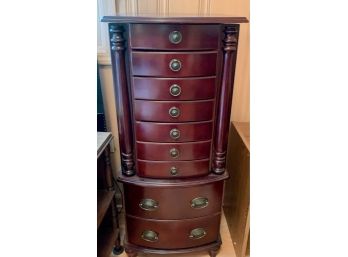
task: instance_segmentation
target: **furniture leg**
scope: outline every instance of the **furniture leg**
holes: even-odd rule
[[[126,247],[125,252],[126,252],[128,257],[137,257],[138,253],[131,249],[127,248]]]
[[[218,248],[214,248],[210,250],[209,249],[209,253],[210,257],[216,257],[220,247],[216,247]]]

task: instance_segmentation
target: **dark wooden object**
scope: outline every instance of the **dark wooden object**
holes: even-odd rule
[[[217,53],[216,51],[204,52],[170,52],[172,53],[164,52],[142,52],[134,51],[132,54],[132,65],[133,75],[138,76],[145,76],[168,77],[187,77],[210,76],[214,76],[216,71],[216,63]],[[180,70],[176,71],[171,70],[170,63],[173,60],[180,60],[181,66]]]
[[[117,110],[118,126],[119,136],[121,155],[121,161],[122,169],[123,173],[130,176],[135,174],[134,166],[133,151],[133,137],[131,136],[132,130],[131,121],[131,114],[129,94],[128,89],[126,68],[125,57],[125,40],[123,36],[124,29],[120,26],[110,25],[110,39],[111,57],[113,68],[113,76],[115,87],[115,91]]]
[[[162,78],[134,77],[133,80],[134,99],[153,100],[159,100],[157,99],[166,100],[197,100],[213,99],[215,96],[215,75],[210,77],[181,78],[174,79]],[[174,95],[174,96],[170,94],[170,89],[172,85],[176,85],[180,86],[181,91],[179,95]]]
[[[237,44],[238,32],[236,27],[232,26],[226,26],[225,31],[225,37],[223,41],[223,52],[224,50],[223,64],[222,81],[220,90],[216,124],[215,132],[213,169],[216,174],[222,174],[225,170],[226,155],[227,149],[227,144],[229,125],[229,119],[231,112],[230,104],[232,101],[233,84],[234,74],[235,69],[230,68],[235,67],[236,57]]]
[[[214,100],[187,101],[177,102],[179,101],[153,101],[135,100],[134,105],[135,119],[138,121],[179,122],[204,121],[211,120],[213,116],[213,112]],[[177,117],[174,117],[169,114],[170,109],[174,107],[178,109],[180,113]]]
[[[198,25],[164,24],[132,24],[131,27],[131,42],[130,42],[132,49],[149,49],[157,51],[160,50],[197,50],[218,49],[219,25],[208,25],[202,26]],[[178,44],[172,44],[167,38],[172,31],[179,31],[182,35],[182,41]],[[193,30],[196,33],[192,33]],[[152,32],[156,31],[156,33]]]
[[[120,253],[123,251],[120,243],[120,235],[117,211],[115,197],[114,199],[115,191],[113,184],[112,173],[109,154],[110,154],[110,148],[109,146],[112,139],[111,133],[107,132],[97,132],[97,160],[98,168],[97,172],[98,176],[98,181],[97,188],[98,186],[97,199],[97,218],[98,240],[97,248],[98,250],[98,257],[108,257],[112,251],[115,253]]]
[[[116,95],[122,169],[122,175],[118,179],[124,184],[127,228],[125,243],[126,251],[129,257],[136,256],[138,252],[146,253],[175,254],[205,250],[215,257],[221,244],[219,230],[224,180],[228,177],[225,168],[227,145],[239,27],[239,23],[248,21],[244,18],[222,17],[131,17],[115,16],[102,18],[109,26],[114,80]]]
[[[157,142],[155,141],[166,142],[181,142],[202,141],[211,140],[212,136],[212,120],[207,122],[198,122],[176,123],[165,123],[143,122],[136,122],[136,138],[138,141]],[[171,131],[175,129],[180,131],[180,135],[176,138],[171,137]]]
[[[169,179],[178,178],[196,177],[210,174],[209,173],[209,159],[200,159],[202,160],[180,161],[157,161],[137,160],[138,170],[139,176],[143,177],[154,178],[171,178]],[[174,173],[172,167],[176,167]]]

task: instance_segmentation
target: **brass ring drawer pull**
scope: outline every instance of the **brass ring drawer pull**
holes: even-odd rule
[[[178,158],[179,156],[179,150],[175,148],[171,148],[169,152],[171,157],[174,158]]]
[[[144,210],[149,211],[153,211],[157,209],[159,205],[155,200],[151,199],[144,199],[139,203],[139,207]]]
[[[195,228],[197,229],[193,229],[190,233],[189,238],[192,239],[200,239],[206,236],[207,232],[202,228]]]
[[[181,88],[178,84],[174,84],[172,85],[171,85],[169,90],[171,95],[174,96],[179,96],[181,93]]]
[[[178,129],[174,128],[175,129],[171,129],[169,135],[170,133],[170,137],[175,140],[179,139],[180,137],[180,131]]]
[[[182,40],[182,34],[178,31],[172,31],[169,35],[169,41],[174,44],[179,44]]]
[[[180,109],[176,107],[171,107],[169,110],[169,115],[174,118],[178,117],[180,114]]]
[[[198,198],[194,198],[191,202],[191,207],[195,209],[201,209],[207,207],[209,202],[208,199],[209,198],[201,197],[196,197]]]
[[[170,174],[174,176],[176,176],[178,173],[178,169],[175,167],[171,167],[170,170]]]
[[[181,62],[177,59],[172,59],[169,64],[170,69],[175,72],[180,71],[180,70],[182,67],[182,66]]]
[[[145,232],[144,230],[141,236],[143,240],[150,242],[154,242],[158,241],[158,233],[154,232],[156,231],[149,230],[145,230]]]

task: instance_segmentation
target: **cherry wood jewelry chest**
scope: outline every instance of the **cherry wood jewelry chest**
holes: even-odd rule
[[[109,23],[110,44],[117,109],[122,172],[118,180],[123,182],[126,214],[126,236],[124,244],[128,256],[134,257],[139,253],[175,254],[207,250],[211,256],[215,256],[221,244],[219,233],[224,182],[228,177],[225,165],[238,39],[239,23],[247,22],[246,18],[230,17],[136,17],[108,16],[101,20]]]

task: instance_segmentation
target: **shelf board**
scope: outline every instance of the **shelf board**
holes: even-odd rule
[[[98,229],[106,213],[115,194],[115,191],[110,191],[98,190],[97,201],[97,227]]]
[[[118,229],[114,229],[111,227],[107,227],[105,228],[104,228],[100,231],[98,231],[97,248],[97,256],[100,257],[109,257],[115,244],[117,236],[117,234],[119,230]]]
[[[111,141],[112,139],[112,134],[109,132],[97,132],[97,159],[102,154],[104,150]]]

